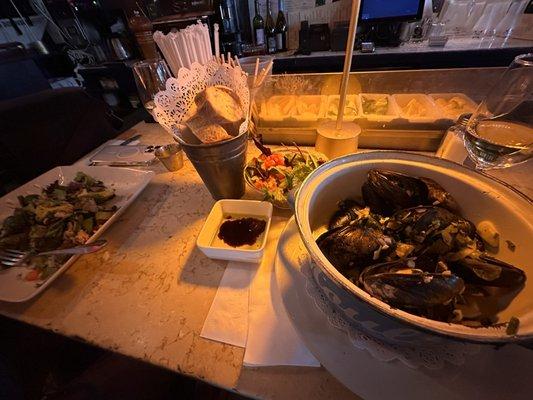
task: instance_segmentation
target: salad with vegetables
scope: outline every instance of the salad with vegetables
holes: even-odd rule
[[[254,157],[247,165],[245,169],[245,177],[247,182],[253,187],[264,194],[265,200],[270,201],[280,207],[287,207],[287,195],[290,190],[302,183],[307,176],[315,169],[327,161],[325,157],[318,153],[312,153],[301,151],[298,147],[294,150],[283,150],[267,154],[263,153],[258,157]]]
[[[57,180],[43,189],[40,194],[32,194],[18,197],[19,204],[11,215],[4,220],[0,228],[0,248],[27,251],[35,253],[57,249],[73,247],[84,243],[116,212],[117,206],[109,205],[109,201],[116,196],[114,190],[105,186],[104,183],[82,172],[78,172],[73,180],[65,185],[60,184]],[[29,259],[28,265],[31,269],[23,278],[30,281],[41,281],[52,275],[69,256],[37,256]]]

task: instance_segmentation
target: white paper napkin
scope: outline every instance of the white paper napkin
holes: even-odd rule
[[[286,223],[286,219],[274,217],[272,221],[263,260],[261,265],[229,262],[201,332],[202,337],[246,348],[243,364],[247,366],[277,366],[282,365],[319,367],[319,363],[300,340],[287,315],[278,290],[274,273],[275,256],[279,237]]]
[[[446,159],[462,164],[465,160],[467,158],[468,154],[463,141],[458,135],[453,132],[447,131],[436,153],[436,156],[442,158]]]
[[[103,144],[99,146],[94,150],[79,160],[74,163],[73,165],[81,164],[84,165],[90,165],[90,159],[102,149],[106,146],[111,145],[120,145],[126,139],[113,139],[103,143]],[[137,139],[127,144],[127,146],[139,145],[141,141]]]
[[[248,331],[248,317],[249,289],[252,277],[258,267],[257,264],[242,263],[230,261],[227,266],[208,314],[201,332],[200,336],[205,338],[222,342],[241,347],[245,347]]]
[[[274,268],[276,252],[279,238],[286,223],[286,219],[278,218],[272,218],[268,241],[262,263],[254,277],[251,285],[248,330],[248,337],[243,364],[247,366],[278,366],[276,365],[318,367],[320,364],[299,338],[286,312],[276,281]]]

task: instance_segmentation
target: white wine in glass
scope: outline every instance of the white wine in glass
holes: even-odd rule
[[[469,120],[464,131],[464,141],[469,156],[479,169],[505,168],[525,161],[533,156],[533,54],[525,54],[517,57],[504,73],[497,84],[490,91]]]

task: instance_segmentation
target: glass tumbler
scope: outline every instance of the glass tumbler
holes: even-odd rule
[[[166,82],[171,76],[170,72],[164,60],[160,59],[150,59],[137,62],[133,65],[134,76],[140,100],[147,111],[153,116],[153,110],[155,107],[154,98],[157,93],[165,89]]]

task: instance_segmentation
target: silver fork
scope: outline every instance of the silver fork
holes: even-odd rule
[[[89,254],[100,250],[107,245],[107,240],[102,239],[89,244],[86,244],[70,248],[60,249],[37,253],[8,249],[0,249],[0,265],[5,268],[12,267],[22,263],[30,257],[52,255],[72,254],[73,255]]]

